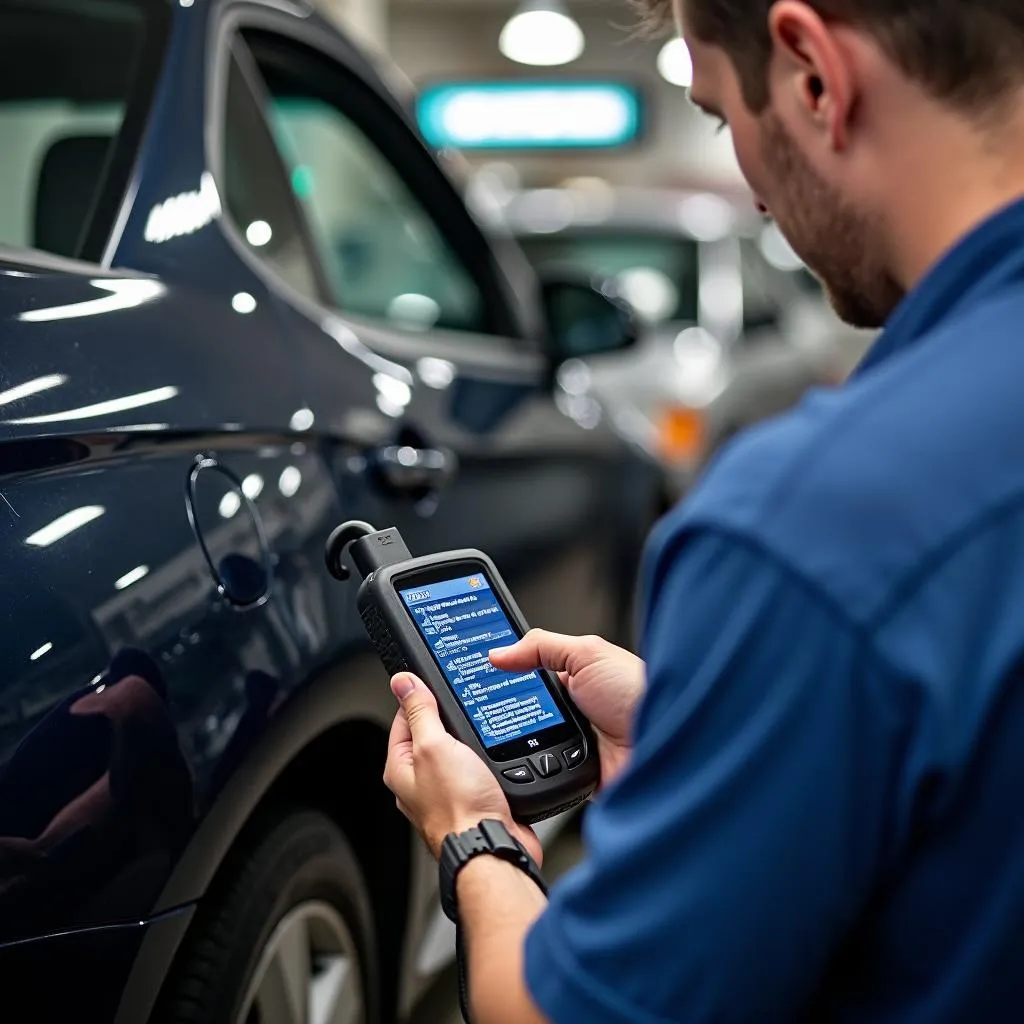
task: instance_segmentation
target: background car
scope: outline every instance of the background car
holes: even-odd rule
[[[811,386],[841,382],[867,349],[872,335],[846,327],[830,310],[818,285],[774,226],[758,216],[750,202],[723,193],[620,187],[585,181],[570,187],[504,191],[488,181],[486,169],[469,193],[495,232],[511,232],[541,273],[568,268],[615,281],[646,324],[638,350],[598,354],[563,369],[563,385],[582,402],[587,395],[604,409],[623,433],[664,462],[673,498],[684,492],[699,467],[725,441],[741,429],[793,406]]]
[[[405,1014],[450,948],[450,934],[437,929],[436,872],[380,780],[394,702],[355,612],[354,590],[328,578],[322,549],[330,528],[346,517],[399,527],[414,553],[476,545],[493,555],[531,620],[559,630],[625,636],[638,551],[662,488],[656,467],[605,423],[590,423],[559,398],[553,379],[571,338],[574,351],[631,342],[629,310],[579,282],[539,284],[526,267],[503,262],[360,51],[301,3],[163,0],[0,0],[0,930],[1,1013],[44,1021],[377,1022]]]

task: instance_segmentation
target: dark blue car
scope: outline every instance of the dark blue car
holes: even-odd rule
[[[614,300],[583,282],[537,282],[523,263],[488,243],[370,62],[303,4],[284,0],[0,0],[0,1020],[12,1021],[376,1024],[403,1016],[436,967],[436,876],[380,780],[393,701],[355,612],[353,588],[328,577],[322,555],[329,529],[347,517],[400,528],[414,553],[472,544],[495,557],[532,621],[555,629],[623,636],[629,624],[639,543],[660,502],[657,470],[623,445],[590,399],[556,383],[562,359],[629,343],[630,318]]]

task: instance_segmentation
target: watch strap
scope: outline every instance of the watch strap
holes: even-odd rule
[[[456,882],[459,872],[474,858],[481,855],[495,856],[517,867],[530,877],[546,896],[547,887],[539,868],[524,846],[511,834],[502,822],[491,819],[484,819],[475,827],[461,833],[450,833],[442,844],[439,862],[439,890],[442,908],[449,919],[457,923],[458,917]]]

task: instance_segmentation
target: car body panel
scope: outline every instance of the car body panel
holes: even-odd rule
[[[325,736],[338,782],[329,795],[355,833],[364,813],[383,816],[353,842],[371,882],[390,857],[405,875],[398,1005],[406,1009],[426,979],[417,950],[437,914],[434,868],[399,817],[380,780],[383,745],[395,705],[354,611],[354,590],[330,579],[321,554],[328,531],[344,517],[400,526],[413,552],[480,545],[497,560],[530,620],[556,629],[624,634],[637,558],[660,488],[655,468],[604,422],[585,421],[559,398],[537,335],[535,298],[512,289],[494,256],[494,285],[508,295],[509,336],[415,335],[349,316],[298,294],[249,252],[221,207],[216,154],[219,51],[229,34],[248,24],[303,39],[381,90],[374,71],[343,38],[299,4],[209,3],[175,8],[165,65],[101,265],[21,250],[0,249],[0,551],[5,569],[0,601],[0,965],[30,962],[60,973],[64,955],[116,930],[127,968],[93,975],[92,985],[125,992],[118,1020],[144,1020],[163,981],[154,957],[167,967],[186,928],[175,912],[202,900],[241,833],[291,770]],[[460,468],[448,487],[435,493],[398,493],[379,472],[380,449],[395,444],[452,451]],[[385,403],[398,384],[403,403]]]

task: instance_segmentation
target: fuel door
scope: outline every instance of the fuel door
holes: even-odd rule
[[[262,605],[269,598],[272,573],[272,557],[263,523],[243,481],[214,455],[200,453],[190,471],[187,486],[187,508],[189,520],[219,593],[234,606],[245,608]]]

